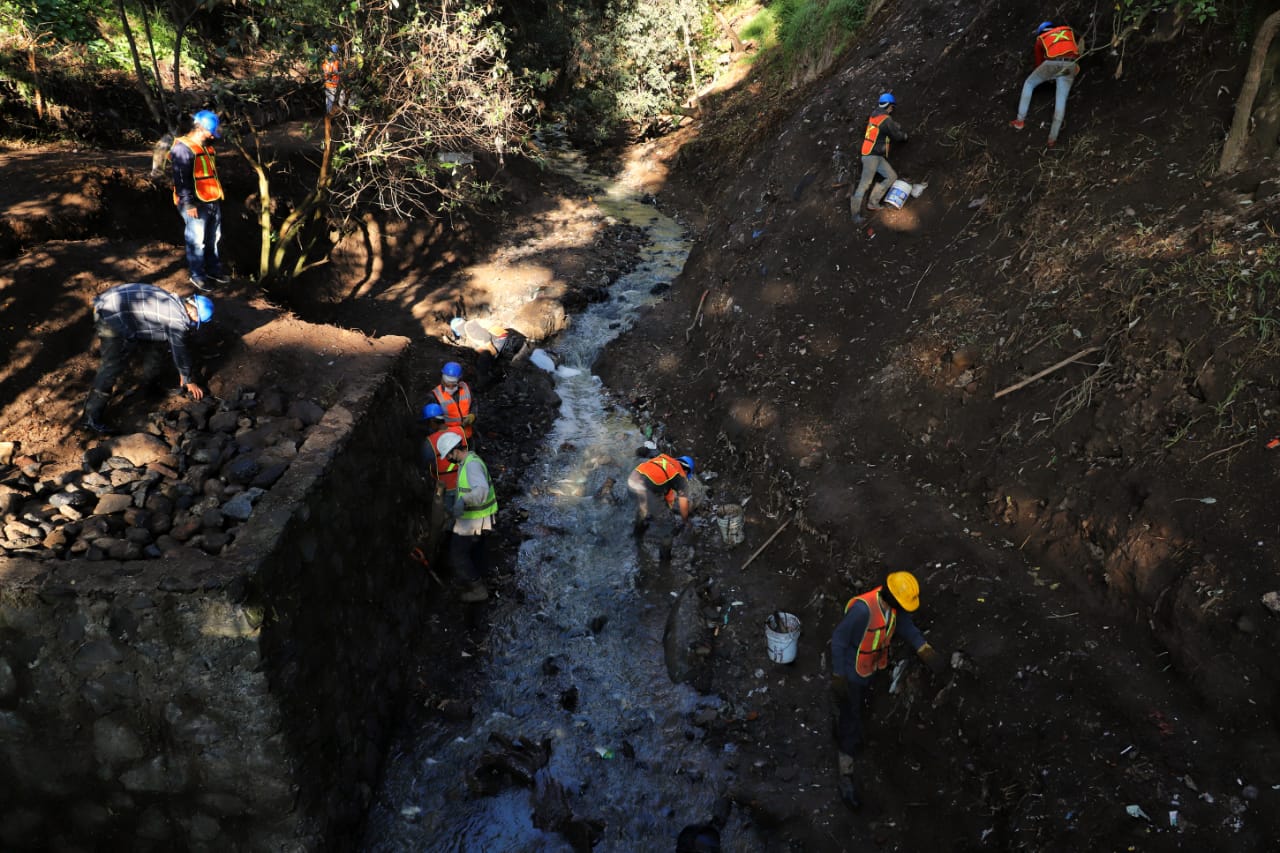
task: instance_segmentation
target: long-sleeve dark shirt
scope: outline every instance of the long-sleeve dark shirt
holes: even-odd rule
[[[869,622],[870,612],[864,601],[857,601],[848,610],[833,633],[831,644],[833,675],[864,682],[870,680],[857,674],[856,669],[857,652]],[[918,650],[926,641],[923,635],[906,612],[898,610],[894,637],[901,637],[909,643],[914,650]]]
[[[95,320],[105,324],[119,336],[129,340],[168,341],[174,362],[184,383],[193,381],[192,360],[186,344],[186,336],[195,325],[190,319],[183,301],[177,296],[157,286],[144,283],[131,283],[109,288],[94,299]]]
[[[879,133],[870,154],[878,156],[886,157],[889,149],[889,141],[905,142],[909,136],[890,116],[886,116],[884,120],[879,126]],[[878,112],[872,114],[871,119],[882,113]]]
[[[193,173],[193,168],[196,154],[183,142],[175,142],[171,148],[169,155],[174,186],[174,190],[178,198],[178,208],[183,211],[188,210],[197,206]]]

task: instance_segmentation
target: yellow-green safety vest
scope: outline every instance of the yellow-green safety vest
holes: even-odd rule
[[[469,453],[460,465],[457,486],[460,495],[470,492],[470,487],[468,475],[468,465],[473,459],[482,466],[488,486],[488,491],[485,502],[479,506],[466,508],[461,517],[465,519],[483,518],[497,514],[498,506],[495,487],[485,464],[475,453]]]

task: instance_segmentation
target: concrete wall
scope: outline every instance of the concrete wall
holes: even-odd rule
[[[326,414],[284,476],[261,498],[243,532],[220,557],[120,562],[0,560],[0,849],[79,850],[305,850],[350,847],[375,784],[401,690],[402,657],[417,626],[417,609],[427,591],[425,573],[407,558],[419,491],[414,442],[395,375],[407,342],[400,340]]]

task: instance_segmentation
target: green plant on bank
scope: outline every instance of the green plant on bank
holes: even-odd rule
[[[844,49],[865,21],[869,0],[775,0],[751,20],[742,31],[742,37],[755,40],[760,48],[758,57],[776,52],[781,60],[781,71],[786,74],[799,65],[812,63],[822,56],[834,56]]]

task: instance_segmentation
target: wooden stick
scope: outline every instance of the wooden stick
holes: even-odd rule
[[[1254,439],[1248,438],[1230,446],[1217,450],[1205,455],[1194,464],[1198,464],[1207,460],[1215,456],[1235,450],[1247,444]]]
[[[743,571],[766,549],[789,524],[792,519],[788,518],[747,560],[743,565],[739,571]]]
[[[696,327],[701,316],[705,301],[709,293],[709,289],[705,289],[700,300],[692,323],[685,331],[686,342],[689,342],[692,330]]]
[[[917,282],[907,303],[906,308],[909,308],[919,287],[923,280],[931,271],[934,265],[935,264],[931,262],[928,266],[925,271]]]
[[[999,391],[994,395],[993,399],[997,399],[1005,395],[1022,388],[1074,362],[1087,355],[1101,350],[1101,346],[1094,346],[1085,349],[1021,381]]]

